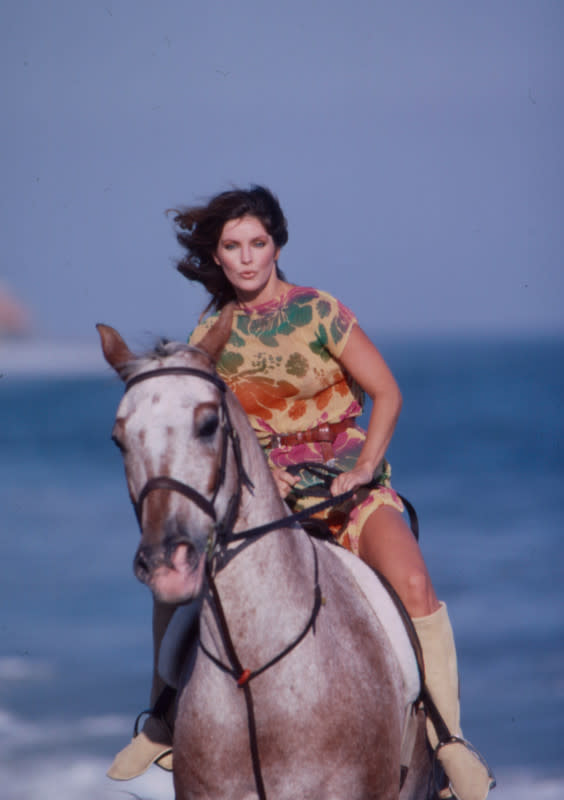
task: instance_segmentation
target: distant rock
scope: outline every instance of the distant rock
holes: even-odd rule
[[[30,332],[31,325],[30,314],[8,291],[5,287],[0,284],[0,337],[24,336]]]

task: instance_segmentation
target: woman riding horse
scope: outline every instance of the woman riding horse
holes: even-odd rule
[[[293,465],[314,462],[338,468],[330,490],[334,496],[357,489],[356,502],[328,510],[324,516],[336,539],[386,578],[396,591],[412,619],[422,647],[427,688],[454,738],[446,745],[442,741],[436,754],[451,784],[440,796],[455,796],[463,800],[484,800],[492,783],[488,768],[461,736],[456,652],[446,606],[438,601],[418,544],[402,515],[403,505],[390,483],[391,469],[385,457],[401,408],[401,394],[392,373],[349,309],[325,291],[288,283],[278,266],[279,253],[288,240],[287,222],[276,198],[266,189],[257,185],[248,190],[235,189],[215,196],[205,205],[176,211],[177,239],[186,252],[177,269],[190,280],[201,283],[212,297],[204,312],[213,311],[193,332],[189,342],[196,345],[215,322],[221,310],[230,302],[234,307],[231,335],[217,363],[217,372],[239,399],[263,448],[281,494],[294,511],[316,501],[303,496],[319,479],[305,467],[293,471]],[[123,780],[132,777],[160,758],[171,742],[165,726],[153,715],[140,735],[118,755],[108,775]],[[156,605],[154,620],[155,650],[157,654],[172,609]],[[366,434],[357,424],[366,392],[373,404]],[[432,749],[440,740],[430,720],[427,733]],[[155,673],[151,700],[153,704],[163,685]],[[377,488],[367,488],[376,478]]]

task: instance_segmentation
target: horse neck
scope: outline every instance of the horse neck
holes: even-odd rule
[[[310,612],[313,597],[314,579],[314,559],[312,546],[308,537],[300,526],[279,528],[253,539],[231,546],[224,564],[217,574],[215,580],[232,637],[243,648],[253,648],[259,639],[268,653],[286,643],[298,630]],[[253,490],[243,489],[239,514],[234,529],[235,534],[288,516],[290,511],[281,498],[263,453],[242,409],[237,404],[230,411],[241,440],[244,467],[253,484]],[[208,606],[209,617],[216,620],[215,612]],[[210,627],[217,631],[216,622],[208,620]]]
[[[229,391],[227,400],[232,421],[239,437],[242,455],[243,467],[252,482],[252,488],[243,487],[240,507],[234,530],[236,532],[252,528],[288,516],[289,512],[279,493],[263,451],[249,422],[247,416],[234,396]]]

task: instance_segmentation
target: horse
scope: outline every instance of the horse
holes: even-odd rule
[[[405,699],[405,674],[385,626],[334,545],[312,537],[291,516],[277,489],[261,447],[240,404],[215,371],[215,363],[231,327],[223,315],[197,347],[164,341],[145,356],[135,356],[115,328],[98,324],[104,358],[126,384],[111,436],[122,452],[129,495],[142,533],[134,559],[134,574],[150,589],[159,608],[189,612],[196,621],[194,640],[178,664],[173,750],[173,779],[176,800],[247,800],[251,798],[327,800],[425,800],[431,797],[432,762],[421,709]],[[406,718],[410,731],[410,747],[405,747]],[[349,552],[346,556],[369,569]]]

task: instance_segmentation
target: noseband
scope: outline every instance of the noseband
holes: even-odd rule
[[[125,387],[125,393],[135,385],[149,379],[170,375],[197,377],[214,385],[220,392],[222,442],[221,447],[221,457],[217,478],[211,499],[207,498],[191,486],[166,475],[150,477],[141,490],[137,499],[132,501],[139,526],[141,529],[143,505],[148,495],[153,491],[163,489],[180,493],[195,504],[214,521],[213,533],[208,544],[208,559],[211,559],[218,544],[223,545],[237,518],[243,484],[252,492],[253,484],[243,466],[239,436],[233,426],[230,416],[226,396],[227,386],[216,374],[195,368],[178,366],[176,367],[163,367],[138,374],[127,381]],[[231,442],[238,475],[237,488],[228,503],[224,517],[218,521],[215,506],[217,496],[225,481],[228,446]]]

